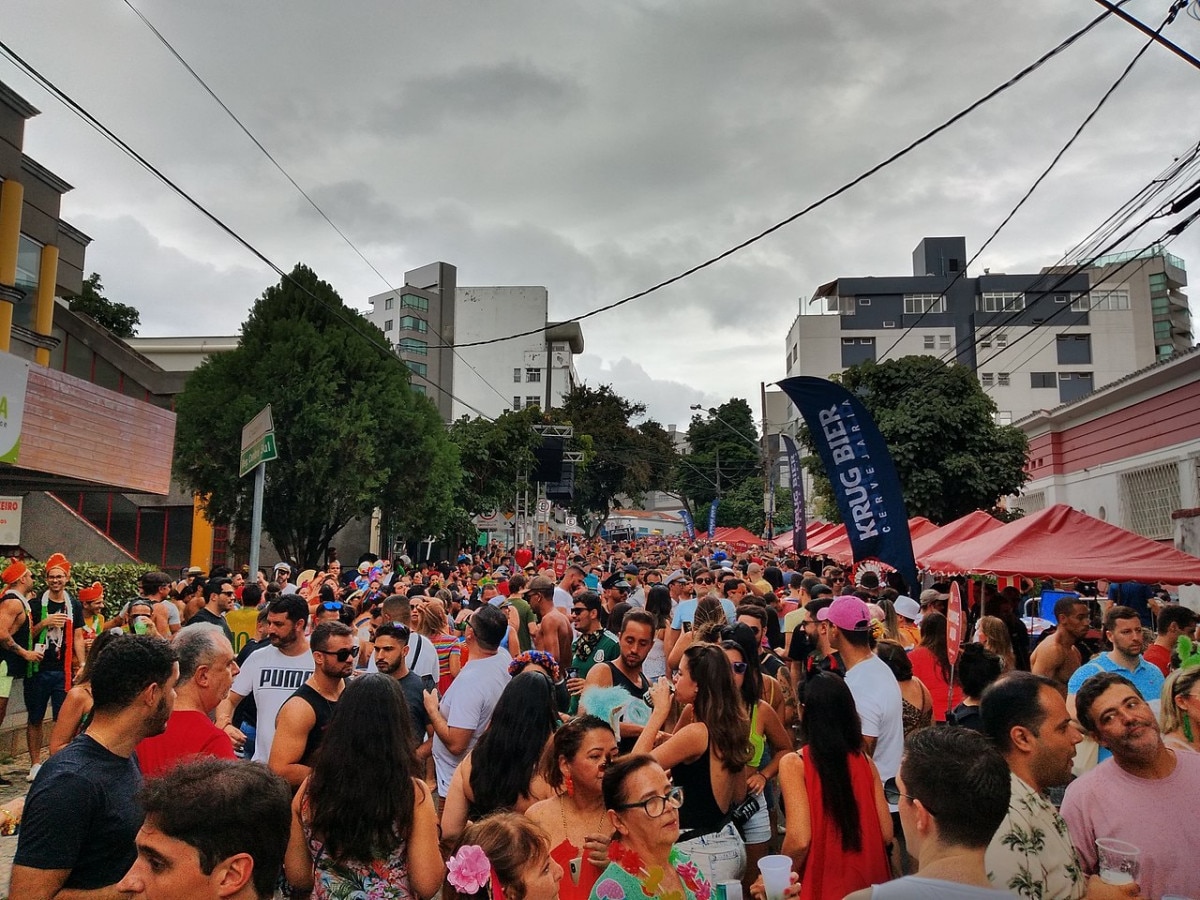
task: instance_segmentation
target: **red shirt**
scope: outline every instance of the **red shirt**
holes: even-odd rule
[[[236,759],[231,739],[202,712],[185,710],[172,712],[163,734],[143,739],[136,747],[137,762],[142,773],[147,778],[162,774],[185,758],[198,755],[230,759]]]
[[[1170,674],[1171,653],[1170,649],[1156,643],[1151,643],[1146,648],[1143,654],[1145,660],[1154,665],[1166,676]]]

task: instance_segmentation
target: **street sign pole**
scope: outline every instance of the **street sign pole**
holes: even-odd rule
[[[249,564],[251,578],[257,578],[265,481],[265,465],[268,460],[276,459],[278,455],[270,403],[243,428],[242,435],[239,477],[243,477],[253,471],[255,476],[250,537]]]
[[[257,579],[260,551],[262,515],[265,480],[265,471],[266,463],[262,462],[257,465],[255,469],[252,513],[250,537],[249,565],[250,571],[248,580],[251,584]]]

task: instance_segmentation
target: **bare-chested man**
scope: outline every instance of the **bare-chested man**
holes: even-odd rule
[[[551,654],[564,670],[570,663],[573,636],[571,624],[561,610],[554,603],[554,582],[546,576],[537,576],[530,580],[526,593],[526,600],[532,610],[540,619],[540,624],[534,637],[535,648]]]
[[[28,596],[34,585],[34,578],[26,565],[18,559],[5,569],[2,576],[5,590],[0,600],[0,724],[5,719],[9,696],[14,679],[25,677],[28,663],[40,661],[42,654],[40,650],[29,649],[29,611]],[[0,785],[11,785],[11,781],[0,777]]]
[[[1087,603],[1077,597],[1069,596],[1058,599],[1053,609],[1058,623],[1057,629],[1051,636],[1040,643],[1031,657],[1031,668],[1033,673],[1047,677],[1053,680],[1065,698],[1068,682],[1083,661],[1076,645],[1078,641],[1085,637],[1090,627],[1090,612]]]

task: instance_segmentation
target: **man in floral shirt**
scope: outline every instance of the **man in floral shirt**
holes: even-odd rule
[[[984,731],[999,748],[1011,771],[1010,808],[986,851],[986,865],[991,885],[1028,900],[1079,900],[1086,897],[1137,897],[1137,885],[1115,887],[1085,876],[1077,854],[1071,842],[1065,821],[1045,795],[1045,790],[1069,782],[1076,746],[1083,736],[1069,714],[1058,684],[1049,678],[1019,671],[1004,676],[984,691],[980,711]]]

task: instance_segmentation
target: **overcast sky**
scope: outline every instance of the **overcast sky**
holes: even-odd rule
[[[496,2],[132,0],[393,285],[406,270],[439,259],[455,264],[464,285],[539,284],[548,287],[553,319],[577,315],[670,277],[781,220],[941,122],[1025,66],[1101,11],[1091,0],[953,0],[740,2],[693,0]],[[1112,18],[1040,71],[911,155],[823,208],[720,264],[644,299],[585,321],[580,376],[645,403],[659,422],[687,424],[689,405],[745,396],[758,411],[759,384],[784,377],[786,330],[815,286],[840,275],[909,275],[911,250],[926,235],[965,235],[972,255],[1137,51],[1143,40],[1132,27]],[[303,260],[359,309],[387,286],[300,196],[121,0],[4,0],[2,40],[285,270]],[[86,268],[100,272],[108,294],[141,310],[141,335],[236,334],[253,300],[279,277],[93,131],[2,58],[0,78],[43,111],[26,128],[26,152],[77,188],[64,199],[64,218],[93,237]],[[1154,47],[1052,175],[973,268],[1019,273],[1051,264],[1199,137],[1200,71]],[[1200,56],[1200,23],[1183,15],[1166,35]],[[1154,26],[1165,16],[1168,0],[1134,0],[1126,8]],[[1200,265],[1199,226],[1174,243],[1172,251]]]

